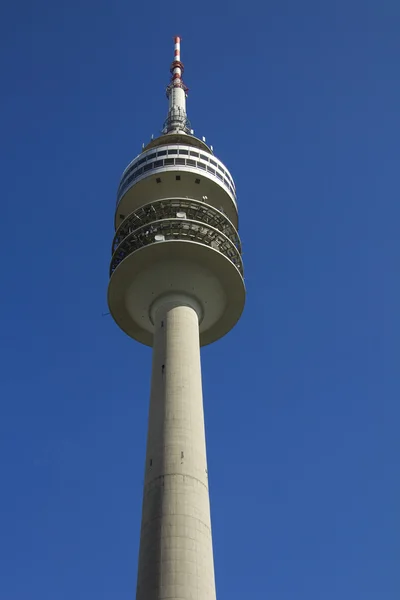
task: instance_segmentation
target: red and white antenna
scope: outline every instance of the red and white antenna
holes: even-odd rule
[[[175,44],[174,53],[175,59],[176,61],[180,61],[180,43],[181,39],[179,36],[175,36],[174,40]]]
[[[181,60],[181,50],[180,46],[181,42],[181,38],[178,36],[174,36],[174,60],[171,65],[171,75],[172,73],[171,82],[172,87],[182,87],[187,94],[188,88],[184,84],[182,80],[182,75],[184,70],[184,66]]]
[[[190,124],[187,119],[186,112],[186,100],[188,89],[184,83],[182,77],[184,70],[184,66],[181,60],[181,36],[174,36],[174,59],[170,67],[171,75],[171,80],[166,91],[169,102],[169,111],[167,119],[164,125],[164,133],[177,132],[191,133]]]

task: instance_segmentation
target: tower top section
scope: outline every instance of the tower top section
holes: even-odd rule
[[[171,65],[171,80],[166,90],[166,94],[169,101],[169,109],[167,118],[164,123],[163,130],[163,134],[174,133],[178,133],[191,134],[192,132],[190,123],[187,117],[186,108],[186,101],[188,89],[184,83],[182,78],[184,70],[184,66],[181,60],[181,38],[178,36],[174,36],[174,59]]]

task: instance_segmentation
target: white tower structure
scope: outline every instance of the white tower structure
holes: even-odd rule
[[[118,191],[108,297],[110,312],[121,329],[132,338],[153,348],[152,372],[136,600],[216,600],[215,588],[200,360],[200,346],[212,343],[228,333],[240,317],[244,307],[245,298],[235,185],[229,171],[204,141],[195,137],[186,114],[187,89],[182,80],[183,68],[180,55],[180,38],[176,36],[174,61],[171,66],[172,79],[166,90],[170,108],[161,135],[151,141],[123,172]]]

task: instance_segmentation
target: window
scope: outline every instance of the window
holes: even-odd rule
[[[224,182],[226,186],[230,187],[230,185],[228,181],[226,180],[228,179],[224,179]]]
[[[197,163],[197,167],[202,169],[205,170],[206,170],[206,166],[199,161]]]
[[[161,178],[157,177],[159,178],[156,178],[156,180],[157,184],[161,183]]]
[[[179,152],[180,155],[188,155],[188,150],[180,149]]]
[[[216,174],[215,170],[211,167],[207,166],[207,171],[208,171],[214,175]]]
[[[163,160],[158,160],[154,162],[154,168],[157,168],[163,166]]]
[[[174,159],[172,158],[168,158],[164,160],[164,164],[165,166],[169,165],[173,165],[174,163]]]
[[[222,172],[224,173],[224,169],[219,165],[217,165],[218,169]]]
[[[196,162],[194,160],[188,159],[187,158],[186,163],[189,166],[196,166]]]
[[[125,187],[130,184],[130,183],[136,176],[136,174],[132,174],[124,183],[124,187]]]
[[[210,159],[210,163],[214,165],[216,167],[218,167],[218,165],[214,160]]]
[[[143,169],[144,171],[144,172],[149,170],[153,168],[153,164],[151,162],[150,164],[146,164]]]
[[[159,151],[157,155],[159,156],[157,157],[164,156],[168,153],[167,152],[166,150],[162,151]]]
[[[122,181],[126,181],[127,179],[134,171],[135,170],[131,169],[127,171],[122,179]]]
[[[147,160],[151,160],[155,158],[156,157],[156,153],[154,153],[150,155],[147,157]]]
[[[216,176],[222,181],[223,181],[223,177],[220,173],[216,172]]]
[[[208,157],[206,155],[200,154],[200,158],[203,160],[208,162]]]
[[[196,184],[200,184],[200,179],[198,178],[196,178],[195,181]]]
[[[136,172],[136,176],[138,176],[142,174],[143,170],[143,168],[141,168]]]
[[[142,158],[144,159],[139,160],[137,164],[138,165],[139,165],[143,164],[146,160],[146,158]]]
[[[177,154],[178,152],[178,150],[176,149],[169,149],[168,151],[168,155]]]
[[[176,180],[179,181],[181,180],[181,176],[180,175],[176,175]]]
[[[199,157],[199,153],[198,152],[190,151],[190,155],[198,158]]]
[[[185,159],[181,158],[176,158],[175,160],[175,164],[180,165],[185,165]]]

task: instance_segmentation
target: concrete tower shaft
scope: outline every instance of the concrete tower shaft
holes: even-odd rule
[[[206,143],[193,135],[186,113],[186,87],[182,81],[183,69],[180,52],[180,38],[176,36],[174,61],[171,66],[172,79],[167,91],[169,110],[162,134],[151,141],[123,172],[117,194],[108,297],[110,312],[118,325],[130,337],[153,348],[153,359],[137,588],[137,600],[215,600],[215,590],[200,361],[200,346],[214,342],[230,331],[241,316],[245,301],[241,240],[238,233],[238,216],[235,184],[229,171]]]
[[[193,305],[190,298],[171,296],[155,306],[155,327],[150,405],[148,431],[137,591],[136,600],[192,599],[215,600],[215,589],[203,408],[199,342],[198,307]]]

